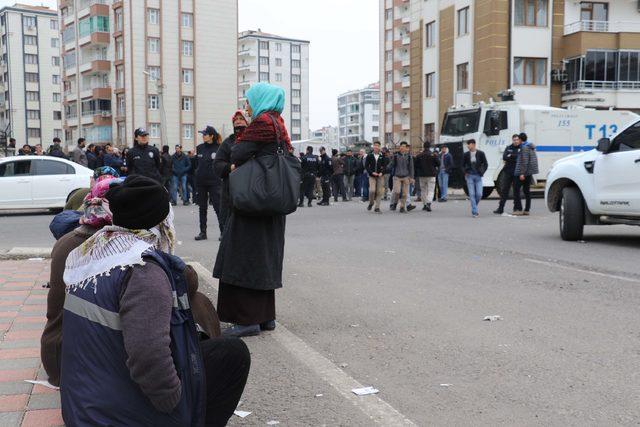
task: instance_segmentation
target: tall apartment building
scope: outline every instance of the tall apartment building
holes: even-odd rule
[[[390,143],[406,140],[418,145],[422,140],[437,140],[443,115],[451,105],[465,105],[496,98],[502,90],[513,89],[520,103],[569,107],[573,105],[598,108],[640,109],[640,5],[635,1],[505,0],[380,0],[381,92],[384,108],[382,124],[384,140]]]
[[[380,102],[380,87],[379,83],[374,83],[362,89],[352,91],[339,95],[338,100],[338,117],[339,141],[341,146],[351,146],[357,143],[367,142],[371,143],[379,140]]]
[[[31,145],[42,144],[45,149],[50,145],[54,137],[62,137],[62,119],[60,47],[57,12],[46,7],[37,7],[17,4],[11,7],[5,7],[0,10],[0,26],[2,57],[0,61],[0,129],[16,139],[18,148],[27,143]]]
[[[267,82],[283,88],[286,94],[286,101],[283,116],[292,140],[304,140],[309,138],[309,41],[287,38],[258,31],[245,31],[239,34],[238,41],[238,95],[238,107],[242,108],[246,100],[245,94],[252,84],[258,82]]]
[[[94,143],[113,142],[120,146],[133,145],[133,130],[145,126],[150,134],[150,142],[157,146],[182,144],[185,149],[192,149],[199,141],[197,130],[213,124],[224,136],[232,131],[230,119],[236,105],[235,83],[237,79],[235,67],[237,55],[237,1],[230,0],[59,0],[64,71],[64,119],[65,139],[71,143],[81,136]]]
[[[316,140],[321,141],[329,146],[338,146],[338,128],[333,126],[326,126],[321,128],[310,133],[310,138]]]

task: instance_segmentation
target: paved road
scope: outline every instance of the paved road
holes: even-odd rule
[[[545,211],[542,200],[534,201],[534,215],[528,218],[491,216],[495,201],[481,203],[481,219],[471,219],[466,201],[437,204],[432,214],[416,211],[404,216],[386,211],[381,215],[367,213],[360,202],[340,203],[328,208],[306,208],[288,218],[284,289],[278,291],[278,321],[309,346],[307,353],[297,351],[285,335],[269,334],[247,340],[254,356],[250,383],[240,408],[254,412],[245,419],[234,418],[233,425],[262,425],[274,419],[285,425],[371,425],[370,412],[382,406],[369,397],[348,399],[331,385],[330,376],[314,365],[328,359],[345,374],[364,385],[373,385],[381,391],[378,397],[417,425],[624,425],[640,423],[640,394],[638,390],[640,358],[640,269],[638,265],[640,229],[620,226],[587,228],[586,243],[565,243],[558,238],[557,217]],[[16,246],[47,246],[52,244],[47,228],[50,216],[0,216],[0,250]],[[191,207],[178,207],[176,212],[180,254],[211,269],[217,248],[216,234],[205,243],[194,242],[197,212]],[[502,321],[483,322],[485,315],[502,315]]]

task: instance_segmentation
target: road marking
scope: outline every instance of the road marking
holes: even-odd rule
[[[319,377],[330,385],[345,399],[359,409],[375,423],[385,426],[413,426],[417,425],[403,415],[389,404],[377,396],[373,395],[360,397],[353,394],[351,390],[355,388],[363,388],[362,384],[350,376],[328,359],[313,349],[306,343],[282,325],[278,323],[275,331],[268,333],[273,338],[300,362],[305,365]],[[203,282],[217,293],[217,284],[209,271],[198,262],[188,262],[194,268]]]
[[[640,283],[640,280],[628,277],[610,274],[574,267],[563,265],[559,263],[555,262],[549,262],[526,258],[525,261],[542,265],[559,268],[571,271],[579,272],[608,278],[635,283]]]

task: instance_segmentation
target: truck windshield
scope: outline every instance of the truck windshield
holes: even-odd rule
[[[442,135],[453,136],[461,136],[470,133],[474,133],[478,131],[478,127],[480,116],[480,109],[476,110],[470,110],[458,112],[450,112],[446,113],[443,124]]]

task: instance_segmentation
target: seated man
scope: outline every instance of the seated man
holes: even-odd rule
[[[184,263],[179,258],[169,254],[174,246],[175,234],[168,193],[157,181],[136,174],[109,190],[105,196],[112,214],[113,226],[106,226],[69,254],[65,264],[64,281],[68,286],[64,306],[61,379],[62,415],[67,426],[224,426],[235,410],[245,386],[250,366],[250,355],[244,343],[238,339],[216,338],[199,342],[187,292]]]

